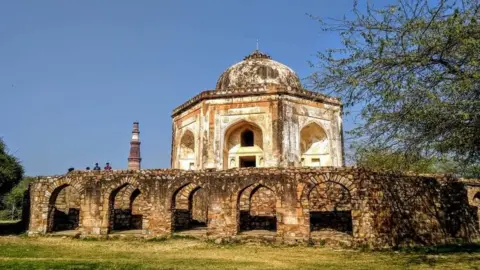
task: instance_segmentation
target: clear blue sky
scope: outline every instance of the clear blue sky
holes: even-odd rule
[[[260,49],[294,69],[303,79],[312,72],[308,64],[317,51],[339,46],[339,36],[321,31],[318,23],[308,17],[306,13],[322,17],[341,17],[352,9],[353,0],[269,1],[159,1],[33,1],[5,0],[0,2],[0,133],[12,153],[22,160],[27,175],[63,174],[71,166],[82,170],[98,161],[102,165],[108,161],[116,168],[126,168],[132,122],[139,121],[141,131],[143,168],[166,168],[170,167],[171,110],[205,89],[213,89],[220,74],[229,66],[239,61],[254,49],[256,39],[260,39]],[[352,126],[351,120],[347,119],[347,126]]]

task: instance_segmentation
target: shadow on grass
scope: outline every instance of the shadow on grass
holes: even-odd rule
[[[401,248],[397,250],[400,251],[409,253],[413,253],[436,254],[440,254],[463,253],[480,253],[480,243],[465,243],[463,244],[452,244],[435,246],[427,247],[421,247]]]
[[[24,222],[22,221],[17,221],[15,222],[0,222],[0,235],[18,235],[22,234],[26,232],[26,227]]]
[[[241,269],[245,268],[254,269],[268,269],[269,265],[265,263],[252,262],[248,261],[233,261],[226,259],[194,259],[190,258],[186,259],[177,259],[163,258],[160,260],[156,259],[130,262],[126,262],[121,260],[111,261],[96,261],[93,259],[90,261],[79,261],[74,259],[58,260],[51,260],[43,258],[30,260],[22,258],[17,258],[10,260],[6,260],[0,261],[0,268],[3,269]]]

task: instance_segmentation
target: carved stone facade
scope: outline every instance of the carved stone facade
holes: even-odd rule
[[[244,167],[258,167],[343,166],[342,119],[342,106],[339,100],[303,89],[297,75],[288,67],[271,59],[268,55],[256,51],[240,62],[227,69],[220,77],[215,90],[202,92],[173,111],[172,157],[171,168],[190,170],[214,168],[221,169]]]
[[[31,200],[30,235],[41,234],[60,230],[75,229],[83,235],[106,236],[117,230],[142,230],[137,233],[145,237],[167,236],[176,231],[202,227],[205,238],[240,239],[253,230],[261,230],[268,234],[271,241],[292,243],[297,242],[317,241],[334,236],[337,240],[349,243],[376,246],[388,246],[408,244],[438,244],[460,239],[467,241],[478,238],[478,210],[480,194],[480,180],[465,181],[441,176],[412,176],[374,172],[358,168],[245,168],[219,171],[145,170],[72,172],[64,176],[40,178],[32,184],[30,192]],[[67,205],[62,194],[75,194]]]

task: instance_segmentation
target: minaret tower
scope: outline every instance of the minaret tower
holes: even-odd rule
[[[139,123],[134,121],[133,125],[132,136],[130,144],[130,151],[128,159],[128,169],[131,170],[138,170],[141,168],[140,143],[141,143],[139,137]]]

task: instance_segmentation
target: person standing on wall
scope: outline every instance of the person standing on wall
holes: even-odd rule
[[[98,171],[102,170],[101,169],[98,164],[99,163],[95,163],[95,168],[94,166],[93,170]]]
[[[104,166],[104,170],[112,170],[112,168],[108,162],[107,161],[105,168]]]

